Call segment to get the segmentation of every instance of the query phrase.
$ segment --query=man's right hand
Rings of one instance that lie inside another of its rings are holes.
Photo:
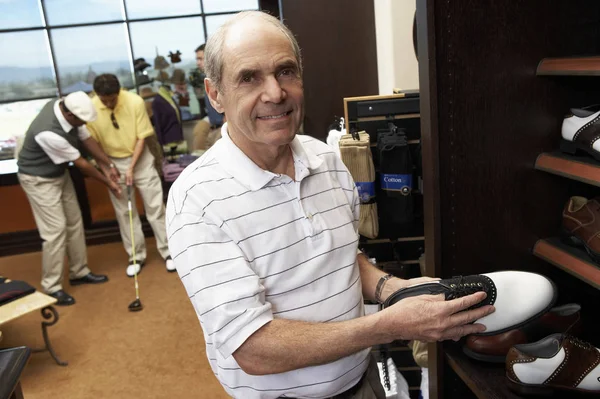
[[[109,180],[109,182],[108,186],[111,191],[117,198],[121,198],[122,190],[119,184]]]
[[[432,342],[452,339],[457,341],[464,336],[485,331],[485,327],[481,324],[470,324],[475,321],[495,311],[494,307],[489,305],[467,311],[467,309],[485,299],[485,292],[478,292],[464,297],[446,301],[443,294],[437,295],[423,295],[406,298],[381,312],[382,331],[389,334],[389,341],[398,340],[417,340],[425,342]]]

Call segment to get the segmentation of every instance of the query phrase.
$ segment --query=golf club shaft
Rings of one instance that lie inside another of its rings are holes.
[[[139,301],[139,288],[137,276],[137,261],[135,247],[135,243],[133,225],[132,208],[132,204],[131,195],[132,187],[127,185],[128,199],[128,208],[130,227],[130,233],[132,245],[132,253],[134,268],[134,281],[135,287],[136,297]]]

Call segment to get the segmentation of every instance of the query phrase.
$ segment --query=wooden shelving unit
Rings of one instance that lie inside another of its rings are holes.
[[[465,356],[458,345],[449,343],[444,345],[444,352],[449,365],[479,399],[517,399],[522,398],[508,389],[506,381],[504,364],[497,364],[480,362],[471,359]]]
[[[596,56],[589,57],[576,57],[554,58],[543,58],[538,65],[536,73],[539,76],[557,75],[560,76],[600,76],[600,57]]]
[[[572,156],[558,152],[552,153],[543,153],[538,156],[535,163],[535,169],[572,179],[596,186],[600,187],[600,163],[589,157]]]
[[[584,250],[572,247],[562,243],[558,238],[544,239],[538,240],[534,246],[533,251],[534,255],[560,268],[579,279],[600,290],[600,265],[595,264]]]

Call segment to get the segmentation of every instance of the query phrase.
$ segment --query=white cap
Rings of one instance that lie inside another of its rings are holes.
[[[64,104],[68,110],[80,119],[86,122],[90,122],[95,121],[97,117],[97,113],[95,108],[90,97],[86,93],[82,91],[77,91],[67,95],[64,99]]]

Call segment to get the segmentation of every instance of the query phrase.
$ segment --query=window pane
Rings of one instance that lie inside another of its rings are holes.
[[[40,100],[34,100],[1,104],[0,105],[0,126],[3,126],[0,130],[0,141],[10,139],[24,134],[33,120],[41,110],[44,105],[52,99],[44,99]]]
[[[122,4],[121,0],[103,0],[99,1],[81,0],[46,0],[45,4],[47,20],[47,25],[57,25],[78,24],[117,20],[125,20],[122,11]]]
[[[7,33],[0,34],[0,74],[0,101],[19,100],[40,97],[49,97],[57,95],[56,83],[54,78],[52,62],[49,54],[45,30],[35,31]]]
[[[231,11],[252,10],[259,10],[258,0],[229,0],[225,1],[221,0],[203,0],[203,9],[204,13],[208,13],[227,12]]]
[[[62,95],[79,90],[88,92],[92,90],[93,79],[99,74],[110,73],[117,75],[122,86],[133,87],[132,73],[125,24],[111,24],[107,25],[73,28],[54,29],[50,31],[54,49],[54,54],[57,66]]]
[[[0,29],[9,29],[20,28],[39,27],[43,26],[42,18],[42,14],[40,9],[38,0],[2,0],[0,3]]]
[[[208,38],[209,37],[225,22],[229,19],[232,18],[232,15],[226,15],[228,14],[224,15],[208,16],[206,18],[207,33]]]
[[[202,17],[191,17],[187,18],[173,19],[159,21],[135,22],[130,24],[130,32],[132,40],[134,58],[139,64],[142,57],[149,66],[143,70],[144,75],[137,73],[136,78],[140,83],[151,79],[155,80],[151,86],[152,90],[157,91],[163,81],[171,85],[172,90],[176,88],[172,78],[174,69],[182,69],[185,73],[185,82],[181,80],[182,85],[186,85],[189,93],[189,109],[185,108],[181,111],[185,119],[198,115],[200,111],[200,105],[189,83],[189,72],[196,67],[195,60],[195,49],[204,42],[204,34]],[[170,57],[169,54],[176,54],[179,52],[180,61]],[[185,91],[185,86],[179,86],[179,90]],[[180,75],[180,80],[184,78]]]
[[[178,0],[174,1],[156,0],[126,0],[127,14],[130,19],[170,16],[175,16],[179,15],[183,16],[191,14],[200,14],[201,12],[199,0]]]

